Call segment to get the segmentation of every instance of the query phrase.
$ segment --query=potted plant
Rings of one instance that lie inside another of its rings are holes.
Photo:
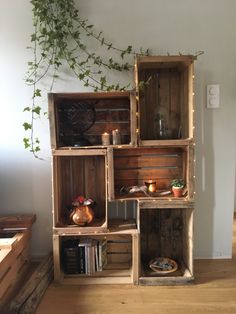
[[[174,195],[174,197],[182,197],[183,191],[184,186],[185,188],[185,181],[182,179],[173,179],[171,183],[172,191]]]

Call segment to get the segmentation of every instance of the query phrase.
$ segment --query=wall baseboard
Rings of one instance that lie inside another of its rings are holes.
[[[226,255],[224,256],[203,256],[205,257],[198,256],[194,257],[194,260],[202,260],[207,259],[205,260],[212,259],[212,260],[219,259],[232,259],[232,256]]]

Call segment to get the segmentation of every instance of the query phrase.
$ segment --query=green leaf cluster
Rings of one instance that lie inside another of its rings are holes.
[[[38,139],[36,140],[34,136],[34,121],[41,116],[42,108],[36,104],[37,97],[41,97],[41,91],[36,85],[50,73],[52,77],[51,90],[55,81],[59,77],[61,65],[67,65],[73,74],[87,87],[93,88],[94,91],[108,91],[117,90],[124,91],[130,85],[122,86],[118,83],[114,84],[110,84],[105,74],[105,70],[124,71],[129,71],[132,67],[128,62],[124,60],[127,56],[136,55],[131,45],[124,49],[116,48],[114,44],[106,40],[102,32],[96,32],[94,25],[90,23],[87,19],[81,18],[79,10],[75,6],[74,0],[31,0],[33,16],[33,21],[34,31],[30,38],[31,46],[26,48],[33,50],[33,60],[28,62],[28,69],[25,79],[26,84],[33,87],[32,104],[22,110],[31,114],[31,121],[23,124],[24,129],[31,132],[30,137],[24,138],[24,146],[35,154],[40,150]],[[112,52],[116,55],[116,59],[112,56],[104,57],[104,53],[98,54],[97,50],[93,51],[87,46],[88,37],[106,50]]]
[[[185,181],[182,179],[174,179],[171,181],[171,185],[172,187],[176,187],[183,188],[185,185]]]

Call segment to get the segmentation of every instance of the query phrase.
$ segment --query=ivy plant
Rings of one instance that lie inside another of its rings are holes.
[[[33,59],[28,62],[28,69],[25,79],[26,84],[33,88],[31,105],[25,107],[24,111],[30,113],[30,119],[22,124],[28,135],[23,140],[25,148],[30,150],[37,159],[40,148],[40,142],[39,138],[35,136],[35,121],[47,113],[43,112],[39,100],[42,95],[42,90],[38,87],[40,82],[49,77],[51,77],[50,90],[52,90],[55,80],[59,77],[61,69],[66,66],[75,77],[79,79],[85,87],[89,87],[96,91],[123,91],[127,89],[129,85],[123,86],[119,84],[109,84],[108,79],[105,73],[112,71],[131,71],[132,65],[126,60],[130,60],[130,56],[141,55],[149,55],[149,51],[141,49],[136,53],[131,45],[123,49],[114,46],[112,42],[106,40],[102,32],[96,32],[94,25],[90,24],[88,20],[81,17],[74,0],[31,0],[32,7],[34,32],[31,36],[31,44],[28,48],[32,50]],[[91,50],[88,44],[90,41],[102,48],[106,50],[108,57],[104,57],[102,51],[100,55],[97,49]],[[146,82],[140,82],[140,89],[148,84],[149,78]]]
[[[30,113],[30,121],[24,122],[23,127],[30,135],[23,139],[25,148],[28,149],[37,157],[40,150],[40,140],[34,135],[35,120],[43,115],[42,109],[38,101],[42,94],[41,90],[37,85],[47,76],[51,76],[51,85],[50,90],[52,90],[55,81],[59,76],[61,68],[66,66],[86,87],[90,87],[95,91],[124,91],[129,86],[122,86],[118,83],[109,85],[105,70],[114,71],[129,71],[132,66],[126,61],[128,56],[136,54],[131,45],[123,49],[117,48],[110,42],[106,40],[102,32],[96,32],[94,25],[90,24],[88,20],[80,17],[80,13],[75,4],[74,0],[31,0],[32,7],[34,31],[31,37],[31,46],[27,47],[33,51],[33,59],[28,64],[28,69],[25,80],[26,84],[33,87],[32,101],[31,105],[24,108],[25,111]],[[95,51],[89,49],[87,44],[91,40],[110,52],[108,58],[103,57]],[[149,54],[148,50],[144,51],[141,49],[138,54]]]

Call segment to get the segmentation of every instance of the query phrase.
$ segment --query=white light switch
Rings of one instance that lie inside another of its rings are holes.
[[[207,85],[207,108],[219,108],[220,106],[220,90],[219,85]]]

